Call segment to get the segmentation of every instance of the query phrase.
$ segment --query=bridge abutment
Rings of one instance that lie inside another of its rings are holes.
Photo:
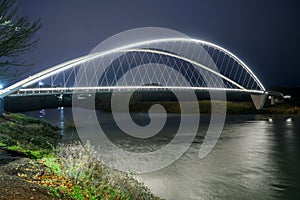
[[[251,94],[251,97],[254,104],[257,110],[261,109],[263,108],[266,101],[268,95],[267,94],[263,94],[259,95]]]
[[[1,96],[0,99],[0,115],[4,114],[3,113],[4,104],[4,100]]]

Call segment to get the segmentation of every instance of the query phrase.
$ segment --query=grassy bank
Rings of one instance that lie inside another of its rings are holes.
[[[227,102],[227,113],[230,114],[300,114],[300,107],[288,103],[284,103],[273,105],[274,106],[267,105],[262,109],[258,110],[255,108],[252,102]]]
[[[58,131],[58,128],[51,125],[43,120],[28,117],[24,115],[20,114],[14,114],[12,113],[8,114],[6,113],[2,116],[0,116],[0,146],[4,146],[9,149],[19,151],[25,154],[31,158],[40,158],[44,155],[50,154],[57,145],[61,138],[61,136]]]
[[[300,104],[299,91],[298,89],[294,91],[287,91],[277,90],[282,92],[285,94],[292,94],[293,99],[287,101],[283,103],[270,106],[268,101],[263,109],[259,110],[256,109],[249,95],[245,95],[234,93],[228,94],[226,103],[227,105],[227,114],[300,114]],[[180,113],[180,105],[178,104],[176,96],[172,92],[168,91],[164,92],[151,91],[147,92],[140,92],[134,93],[131,97],[129,104],[129,110],[132,112],[148,112],[150,107],[154,104],[159,104],[163,106],[168,113]],[[89,109],[95,109],[111,112],[111,94],[109,91],[108,93],[98,94],[95,97],[95,107],[90,105]],[[210,114],[211,112],[211,100],[205,100],[210,98],[209,93],[202,92],[197,94],[199,108],[201,113]],[[198,112],[190,106],[191,102],[181,102],[186,105],[187,111],[189,113]],[[224,103],[216,101],[214,102],[217,107]],[[126,93],[118,93],[120,99],[123,99],[122,95],[126,95]]]
[[[20,178],[29,182],[37,184],[47,189],[50,194],[56,199],[150,199],[159,199],[152,194],[146,186],[136,180],[134,174],[130,173],[124,173],[110,168],[104,165],[95,158],[96,153],[93,147],[89,144],[83,145],[79,143],[64,145],[59,145],[60,135],[56,127],[52,126],[45,121],[28,117],[20,114],[4,114],[0,119],[0,148],[21,153],[28,156],[31,160],[18,166],[13,170],[12,174],[17,174]]]
[[[226,101],[226,113],[229,114],[300,114],[300,107],[288,104],[288,103],[279,104],[272,106],[267,106],[261,110],[257,110],[252,102],[236,102]],[[172,102],[139,102],[129,107],[131,112],[148,112],[151,106],[157,103],[161,105],[165,108],[168,113],[180,113],[180,106],[178,102],[170,101]],[[203,100],[198,102],[200,113],[207,114],[211,114],[211,101]],[[194,110],[190,106],[191,102],[183,102],[187,108],[187,112],[192,113],[197,112]],[[223,105],[223,102],[215,102],[216,107],[219,107]]]

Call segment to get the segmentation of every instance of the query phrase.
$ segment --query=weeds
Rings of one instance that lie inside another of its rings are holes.
[[[20,177],[30,182],[42,185],[48,188],[50,194],[59,199],[64,199],[64,197],[70,197],[76,199],[153,199],[157,199],[146,186],[136,180],[133,173],[124,173],[107,167],[96,159],[96,149],[88,143],[84,145],[78,142],[62,145],[64,144],[57,145],[59,138],[59,134],[54,127],[42,120],[30,118],[20,114],[6,114],[5,118],[0,118],[0,145],[11,150],[22,152],[31,158],[39,160],[31,160],[32,164],[24,165],[20,172]],[[38,175],[34,176],[38,170]]]
[[[49,194],[59,199],[61,199],[61,195],[59,191],[59,189],[55,188],[49,188]]]
[[[94,146],[90,145],[90,143],[83,145],[78,142],[70,144],[59,145],[57,153],[57,159],[45,159],[44,163],[53,171],[71,180],[75,186],[70,189],[69,194],[72,198],[80,200],[83,199],[159,199],[152,194],[148,188],[136,180],[133,173],[124,173],[110,168],[104,165],[95,158],[97,152]],[[61,192],[65,189],[61,188]]]

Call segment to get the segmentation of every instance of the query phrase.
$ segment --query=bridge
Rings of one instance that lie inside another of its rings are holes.
[[[95,52],[57,65],[30,76],[10,86],[0,90],[0,114],[2,114],[3,108],[3,99],[8,96],[21,96],[49,94],[79,94],[83,93],[107,91],[158,90],[190,90],[223,91],[242,92],[251,95],[253,101],[257,109],[261,109],[269,95],[274,95],[266,91],[262,83],[247,65],[231,52],[220,46],[206,41],[187,38],[165,38],[134,43],[105,51]],[[276,93],[277,96],[284,96],[280,93]]]

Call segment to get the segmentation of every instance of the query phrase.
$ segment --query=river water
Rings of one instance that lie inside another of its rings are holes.
[[[151,190],[155,194],[163,198],[170,199],[300,199],[300,117],[291,115],[228,115],[220,138],[217,144],[211,153],[206,157],[202,159],[198,158],[199,149],[201,145],[202,137],[198,137],[185,154],[172,164],[160,170],[138,175],[138,179],[145,183]],[[66,142],[79,139],[77,134],[72,125],[72,113],[70,108],[59,108],[27,112],[24,114],[39,118],[43,118],[56,125],[66,129],[62,131],[63,137],[62,142]],[[165,130],[170,132],[174,131],[174,125],[178,123],[179,115],[172,115],[167,119],[171,122],[166,124]],[[115,132],[114,125],[110,114],[99,111],[104,119],[106,125],[111,132]],[[147,114],[138,113],[131,116],[142,124],[147,124],[149,121]],[[201,119],[203,123],[199,128],[199,134],[206,131],[209,116],[203,115]],[[130,141],[126,140],[128,146],[135,146],[135,141]]]

